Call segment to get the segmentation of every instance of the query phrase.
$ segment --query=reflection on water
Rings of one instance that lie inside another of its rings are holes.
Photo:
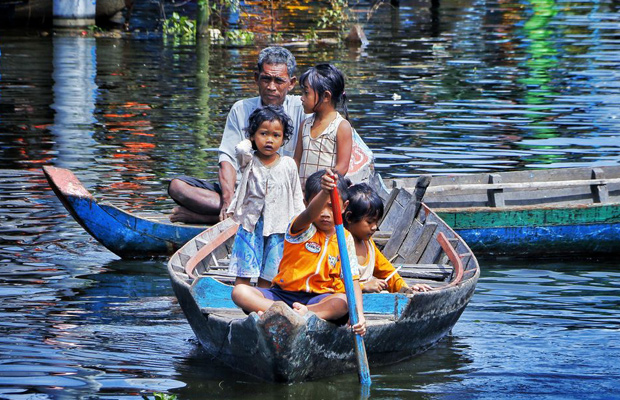
[[[130,262],[120,260],[100,246],[72,220],[51,192],[39,169],[43,163],[70,166],[87,187],[98,195],[133,209],[168,210],[172,205],[165,192],[165,181],[182,172],[214,179],[216,172],[216,152],[227,111],[236,100],[257,94],[252,75],[259,47],[227,48],[165,42],[139,36],[133,40],[0,35],[0,352],[0,398],[132,397],[141,391],[171,391],[185,398],[203,398],[206,392],[223,398],[342,397],[361,396],[354,374],[307,384],[269,385],[240,375],[204,357],[174,297],[162,261]],[[620,162],[620,78],[620,16],[617,2],[599,1],[572,3],[544,0],[483,2],[475,0],[424,3],[401,0],[401,8],[380,7],[366,29],[371,44],[362,49],[343,46],[293,47],[301,71],[318,61],[333,61],[346,73],[352,123],[377,154],[378,170],[387,176],[610,164]],[[372,398],[480,398],[515,397],[610,398],[617,394],[620,377],[614,362],[620,354],[618,331],[620,292],[617,264],[588,260],[528,265],[505,261],[482,260],[483,273],[475,296],[449,339],[411,361],[373,371]],[[294,15],[306,27],[317,12],[312,4]],[[285,14],[277,28],[285,33],[293,27]]]
[[[54,54],[53,58],[54,102],[50,107],[55,111],[54,123],[49,130],[54,134],[55,154],[55,164],[61,167],[73,169],[85,164],[91,164],[94,160],[88,154],[94,151],[96,144],[92,137],[92,127],[96,120],[94,116],[97,87],[95,80],[97,74],[96,63],[96,42],[94,38],[69,37],[53,37],[53,44]]]

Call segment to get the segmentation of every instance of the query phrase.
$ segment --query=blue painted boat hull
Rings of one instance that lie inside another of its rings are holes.
[[[98,241],[108,249],[122,258],[143,258],[171,254],[203,230],[207,227],[169,223],[164,223],[135,215],[108,204],[99,204],[96,200],[81,184],[74,174],[64,169],[46,166],[44,172],[52,188],[65,207],[82,227]]]
[[[620,166],[563,168],[471,174],[434,176],[424,196],[424,203],[431,208],[453,229],[463,238],[477,255],[505,255],[513,257],[566,257],[579,256],[594,257],[613,256],[620,253]],[[390,200],[400,202],[413,192],[417,178],[392,179],[385,182],[376,173],[371,182],[385,200],[391,199],[392,190],[387,187],[407,189]]]
[[[511,256],[529,257],[545,255],[564,255],[585,254],[595,255],[612,254],[620,252],[620,224],[592,224],[590,225],[579,225],[520,227],[504,227],[479,229],[454,229],[464,239],[476,254],[491,254],[498,255],[505,254],[508,248]]]

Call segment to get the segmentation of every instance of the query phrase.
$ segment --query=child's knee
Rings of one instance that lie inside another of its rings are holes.
[[[331,296],[331,305],[333,310],[337,317],[343,316],[348,313],[348,305],[346,295],[341,293],[338,293]]]
[[[250,294],[250,286],[244,284],[240,284],[235,286],[234,287],[231,294],[232,301],[238,304],[240,300],[241,301],[248,298]]]

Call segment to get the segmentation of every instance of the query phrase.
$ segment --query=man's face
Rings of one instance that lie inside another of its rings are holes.
[[[286,64],[264,64],[261,72],[255,74],[255,79],[257,83],[262,104],[265,105],[282,105],[288,92],[295,86],[296,81],[295,77],[289,77]]]

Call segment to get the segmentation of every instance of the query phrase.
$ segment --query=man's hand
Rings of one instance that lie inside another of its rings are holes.
[[[219,166],[219,178],[220,186],[222,191],[221,198],[221,207],[219,215],[220,222],[228,217],[226,212],[232,200],[234,194],[236,179],[236,171],[234,167],[230,162],[222,161]]]
[[[227,202],[223,201],[222,202],[222,207],[220,211],[219,218],[220,221],[222,221],[228,218],[227,212],[226,212],[230,204],[230,201]]]

